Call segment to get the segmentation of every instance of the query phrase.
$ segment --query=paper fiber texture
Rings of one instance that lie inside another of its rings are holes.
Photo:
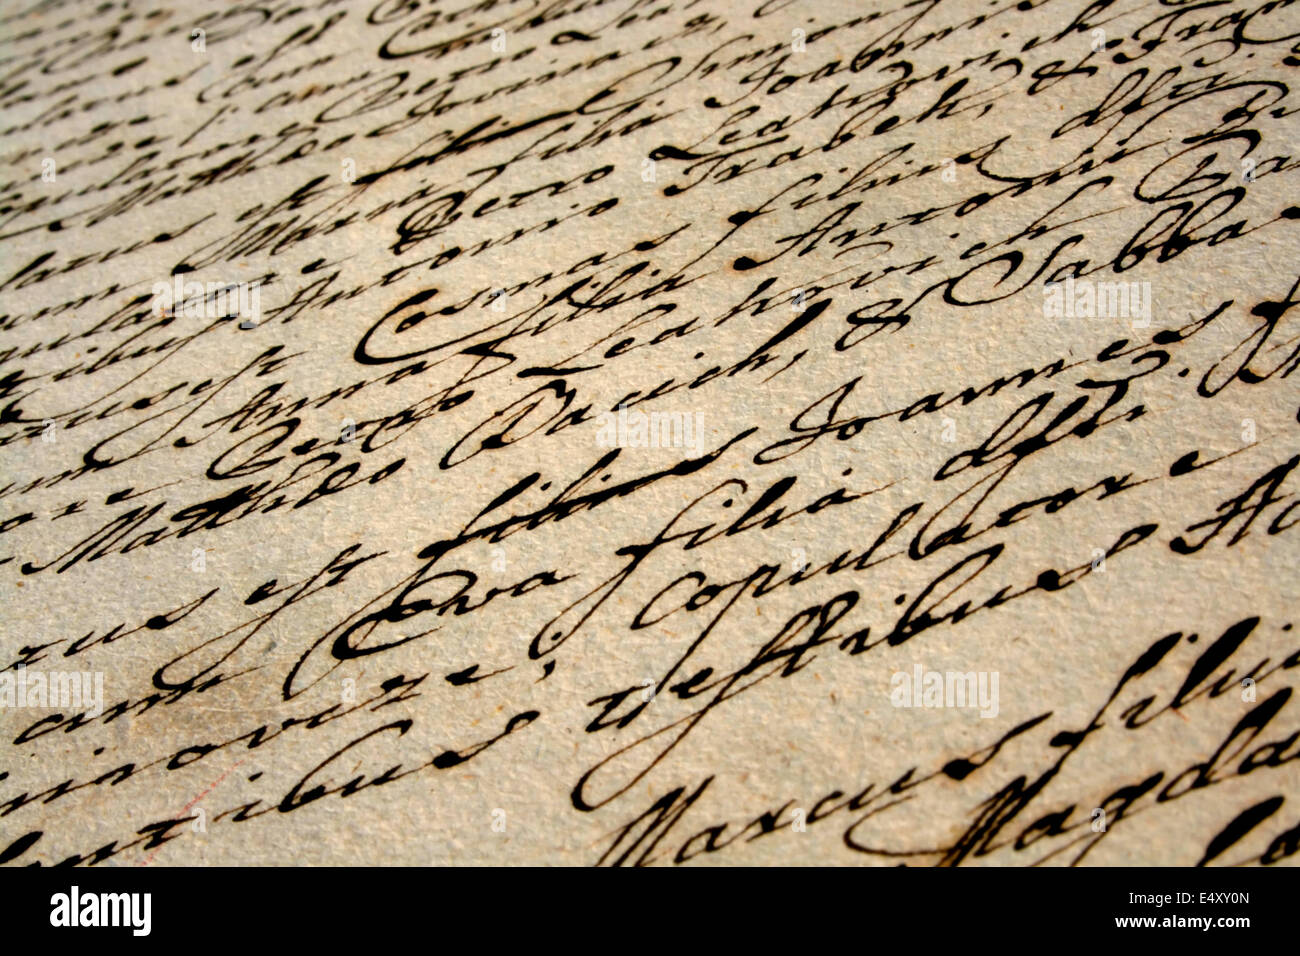
[[[1300,844],[1300,633],[1295,628],[1300,550],[1300,208],[1297,204],[1300,8],[1292,4],[959,0],[532,0],[135,4],[9,0],[0,21],[0,859],[9,864],[132,866],[356,864],[735,865],[1295,865]]]

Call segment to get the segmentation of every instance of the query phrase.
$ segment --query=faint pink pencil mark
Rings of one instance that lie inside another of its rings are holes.
[[[202,792],[195,797],[182,809],[181,814],[186,814],[196,804],[241,764],[245,761],[241,759],[228,769]],[[162,848],[160,847],[138,865],[145,866],[149,864]]]

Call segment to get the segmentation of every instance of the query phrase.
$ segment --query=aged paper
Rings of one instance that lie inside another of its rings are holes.
[[[1300,206],[1296,206],[1300,8],[1291,3],[1073,0],[336,0],[212,4],[6,1],[0,19],[0,732],[0,860],[11,865],[398,864],[695,865],[1295,865],[1300,847],[1300,588]]]

